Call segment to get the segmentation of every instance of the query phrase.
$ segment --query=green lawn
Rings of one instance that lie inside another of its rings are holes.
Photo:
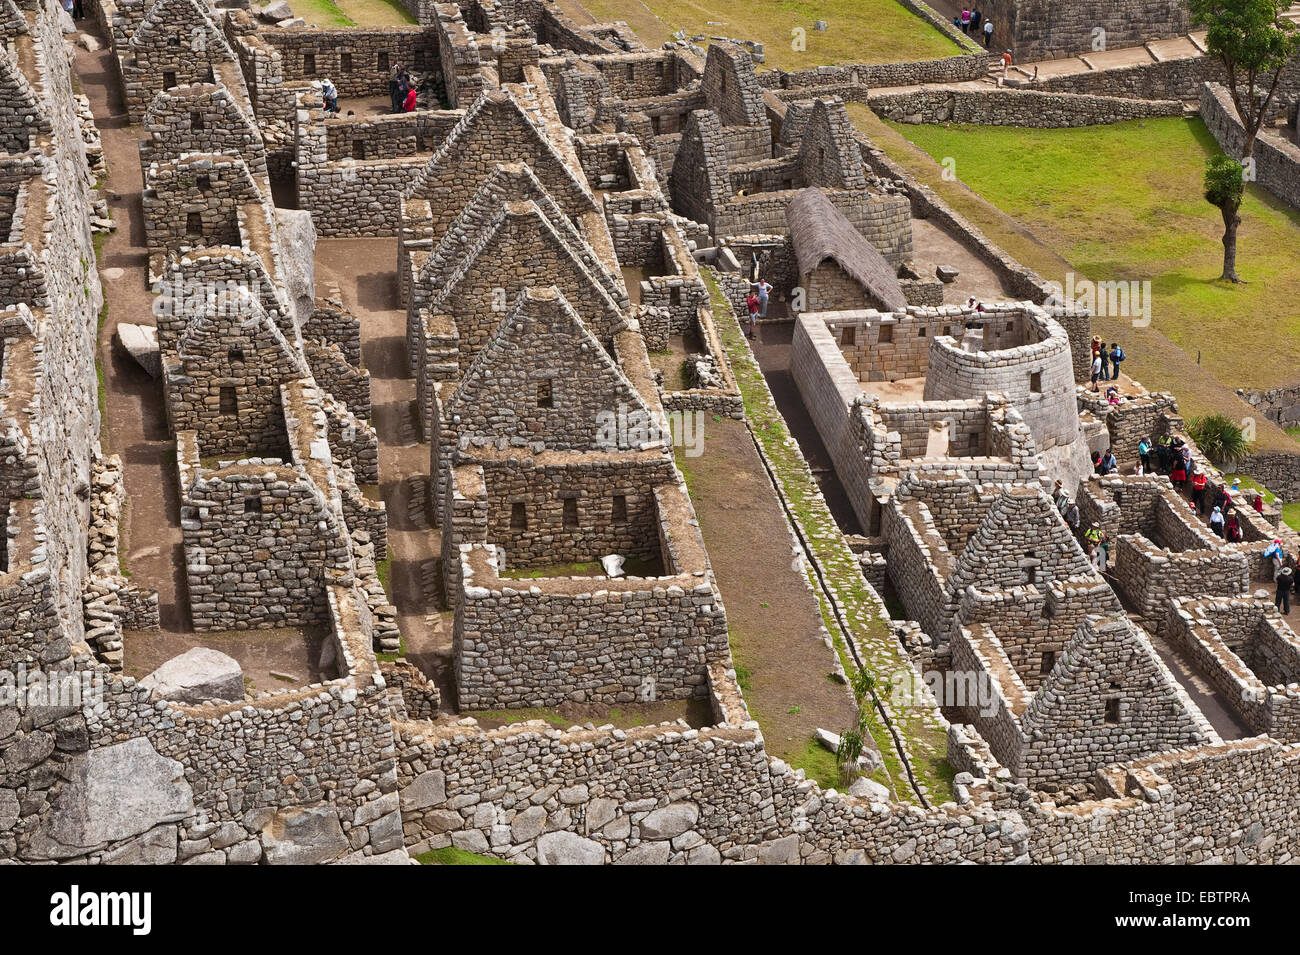
[[[959,183],[932,184],[946,199],[968,188],[1021,225],[1037,245],[1021,260],[1050,280],[1064,281],[1067,270],[1092,281],[1151,281],[1152,328],[1133,328],[1130,319],[1097,318],[1094,325],[1103,336],[1128,344],[1125,370],[1151,388],[1174,391],[1186,416],[1222,409],[1233,415],[1250,413],[1231,394],[1238,387],[1268,388],[1295,381],[1300,363],[1300,311],[1286,306],[1300,295],[1300,271],[1295,268],[1300,241],[1300,214],[1254,185],[1248,189],[1239,237],[1239,271],[1248,284],[1236,286],[1220,281],[1222,220],[1201,194],[1204,160],[1218,149],[1200,119],[1171,118],[1074,129],[1042,130],[1005,127],[882,125],[897,141],[880,143],[890,156],[915,169],[916,156],[906,157],[899,144],[905,138],[938,163],[951,158]],[[974,205],[960,209],[999,240],[996,218]],[[1279,430],[1266,425],[1260,432],[1263,446],[1289,444]],[[1024,238],[1009,234],[1008,251],[1019,258]],[[854,116],[870,135],[877,135],[860,110]],[[1168,340],[1183,354],[1169,351]]]
[[[308,23],[324,28],[393,26],[414,24],[417,20],[396,0],[323,0],[289,0],[291,9]]]
[[[854,62],[881,63],[934,59],[961,53],[957,46],[933,26],[903,8],[896,0],[825,0],[815,3],[791,0],[582,0],[582,5],[600,22],[623,20],[653,49],[671,38],[672,33],[681,28],[689,35],[726,36],[764,43],[767,67],[801,70],[823,65]],[[794,51],[792,31],[798,26],[805,31],[806,50]],[[830,28],[823,33],[812,29],[817,20],[825,20]]]

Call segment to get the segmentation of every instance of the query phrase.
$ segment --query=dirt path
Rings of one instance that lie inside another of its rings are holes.
[[[168,434],[161,383],[152,379],[113,341],[118,321],[154,325],[151,294],[147,286],[147,256],[141,198],[142,181],[138,149],[142,130],[128,125],[115,68],[105,39],[86,18],[79,25],[99,38],[105,49],[92,53],[76,46],[75,71],[100,129],[109,175],[102,187],[118,229],[104,240],[99,262],[107,312],[99,340],[99,356],[104,375],[105,411],[101,440],[106,451],[122,457],[127,501],[122,521],[122,554],[133,584],[159,591],[161,625],[166,632],[190,631],[186,593],[184,556],[179,521],[179,494],[174,445]]]
[[[847,687],[833,679],[835,664],[832,650],[823,641],[819,608],[793,552],[793,544],[782,510],[744,423],[709,417],[705,422],[706,448],[699,457],[679,459],[687,478],[708,553],[720,588],[728,618],[733,654],[751,715],[759,721],[770,753],[800,767],[816,727],[838,732],[851,724],[856,715]]]
[[[361,321],[362,362],[371,375],[373,419],[380,442],[381,493],[388,510],[389,596],[398,611],[398,622],[407,650],[407,659],[434,680],[449,712],[455,699],[452,653],[451,613],[443,611],[439,593],[437,562],[441,539],[436,529],[431,529],[426,514],[430,450],[428,443],[419,440],[414,381],[408,370],[404,312],[399,303],[395,268],[396,238],[373,239],[328,239],[317,242],[316,271],[318,295],[337,285],[345,303]]]

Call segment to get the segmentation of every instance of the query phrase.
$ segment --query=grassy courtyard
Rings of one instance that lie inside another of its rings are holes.
[[[1218,150],[1199,119],[1140,120],[1106,126],[1053,130],[965,126],[908,126],[883,123],[863,107],[853,107],[854,120],[894,159],[905,165],[1024,264],[1057,282],[1073,271],[1077,280],[1151,282],[1151,327],[1134,327],[1130,318],[1097,318],[1094,325],[1105,338],[1122,342],[1130,358],[1124,369],[1150,388],[1173,391],[1187,417],[1218,410],[1237,416],[1250,412],[1232,393],[1238,387],[1269,388],[1294,381],[1300,360],[1300,313],[1286,306],[1300,295],[1300,275],[1293,265],[1300,242],[1300,215],[1260,188],[1251,185],[1241,211],[1239,270],[1247,285],[1220,282],[1222,224],[1218,212],[1201,197],[1204,159]],[[1260,446],[1294,446],[1284,433],[1265,422],[1259,429]],[[944,181],[940,173],[944,160],[954,163],[957,182]]]
[[[816,3],[794,0],[581,0],[583,7],[600,22],[624,20],[649,47],[658,47],[680,29],[690,34],[719,35],[753,40],[764,43],[767,67],[796,70],[849,62],[881,63],[931,59],[954,55],[961,51],[936,28],[903,8],[896,0],[822,0]],[[796,52],[792,42],[795,27],[805,30],[806,50]],[[830,28],[825,33],[813,30],[817,20],[825,20]]]
[[[324,28],[361,27],[376,27],[414,24],[417,20],[396,0],[289,0],[291,9],[308,23]]]

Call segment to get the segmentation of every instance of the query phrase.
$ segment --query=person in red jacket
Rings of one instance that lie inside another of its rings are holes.
[[[417,92],[415,86],[411,86],[406,94],[403,107],[405,112],[411,112],[416,110]]]

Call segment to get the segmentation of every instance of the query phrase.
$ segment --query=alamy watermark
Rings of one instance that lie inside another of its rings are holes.
[[[1133,327],[1146,327],[1152,323],[1152,286],[1150,280],[1126,280],[1095,282],[1088,279],[1080,279],[1072,272],[1067,274],[1065,283],[1047,282],[1050,293],[1044,304],[1049,307],[1067,307],[1071,305],[1085,309],[1093,316],[1130,319]]]
[[[25,665],[19,664],[15,670],[0,670],[0,709],[14,707],[20,709],[50,707],[79,709],[98,706],[104,700],[105,688],[103,678],[97,673],[89,671],[28,671]]]
[[[930,707],[934,705],[975,710],[981,717],[990,718],[998,713],[1001,698],[990,675],[982,670],[928,670],[921,673],[909,668],[895,673],[889,683],[891,705],[897,708]]]
[[[602,409],[596,416],[597,431],[594,445],[601,450],[635,450],[657,444],[683,448],[686,457],[699,457],[704,451],[704,413],[699,411],[674,411],[666,414],[666,423],[642,409],[629,407],[626,403],[620,403],[617,409]]]

